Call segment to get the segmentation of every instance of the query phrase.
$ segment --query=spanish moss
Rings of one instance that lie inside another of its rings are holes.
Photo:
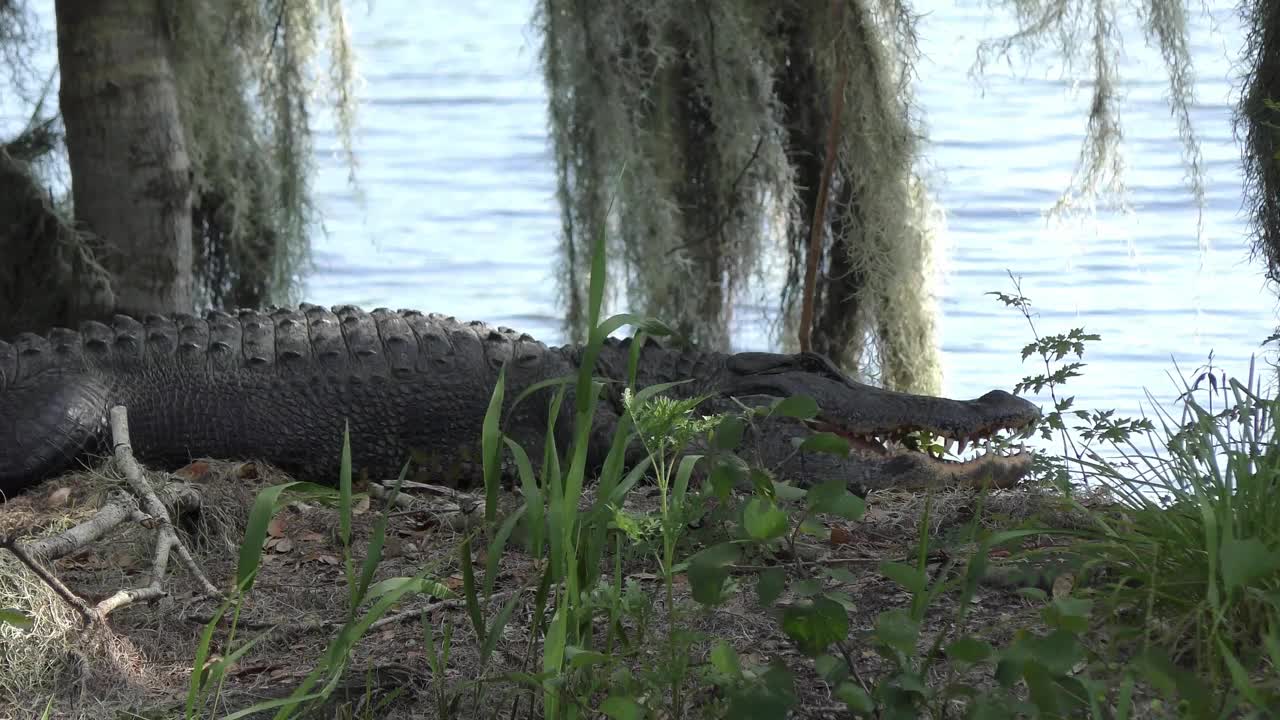
[[[354,125],[354,62],[341,3],[337,0],[281,0],[265,3],[246,2],[212,3],[205,0],[184,0],[170,5],[170,30],[182,52],[175,62],[188,147],[196,170],[193,227],[202,305],[255,307],[292,301],[308,255],[308,235],[314,215],[309,199],[308,179],[313,168],[308,102],[314,91],[328,89],[349,167],[355,168],[352,140]],[[330,66],[323,84],[312,68],[324,39]]]
[[[1247,68],[1242,95],[1235,116],[1237,135],[1242,137],[1245,186],[1245,201],[1252,214],[1253,247],[1255,255],[1262,254],[1266,263],[1268,280],[1280,283],[1280,0],[1253,0],[1241,4],[1240,11],[1246,23],[1246,47],[1243,65]]]
[[[735,300],[765,295],[761,278],[765,258],[783,255],[789,267],[776,326],[782,345],[794,338],[800,277],[813,218],[832,94],[841,91],[850,110],[839,132],[829,212],[822,222],[823,252],[819,311],[813,335],[815,347],[853,366],[877,364],[886,385],[921,392],[935,392],[941,383],[934,328],[929,242],[919,182],[913,175],[917,134],[911,112],[908,62],[914,58],[914,19],[904,4],[793,0],[786,2],[655,0],[640,7],[623,1],[543,0],[539,16],[562,213],[564,296],[569,334],[580,332],[587,276],[587,242],[604,234],[620,264],[630,306],[673,321],[681,331],[705,347],[727,348]],[[868,345],[877,349],[873,358],[863,356]],[[836,72],[841,55],[848,67]]]
[[[999,0],[998,4],[1011,7],[1019,27],[1015,33],[981,43],[975,68],[980,73],[993,58],[1008,58],[1013,50],[1021,50],[1025,59],[1049,45],[1068,67],[1084,62],[1091,70],[1092,88],[1084,138],[1073,178],[1050,211],[1054,217],[1076,211],[1093,212],[1099,204],[1116,208],[1125,208],[1123,133],[1118,65],[1122,47],[1119,25],[1123,14],[1130,11],[1142,26],[1148,42],[1160,50],[1168,79],[1168,102],[1178,128],[1187,189],[1198,210],[1197,236],[1205,250],[1202,217],[1205,193],[1202,155],[1191,117],[1195,79],[1187,35],[1187,8],[1184,0],[1135,0],[1129,5],[1110,0]]]

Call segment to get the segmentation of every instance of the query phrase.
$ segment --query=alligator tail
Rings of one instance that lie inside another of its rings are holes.
[[[19,336],[13,344],[0,342],[0,494],[10,496],[43,478],[67,469],[87,449],[97,444],[105,430],[110,388],[102,378],[84,372],[72,356],[80,351],[82,336],[70,330],[56,329],[46,338],[29,333]]]

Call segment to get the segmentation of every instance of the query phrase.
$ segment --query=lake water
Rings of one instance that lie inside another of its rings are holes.
[[[1093,226],[1053,227],[1043,215],[1068,183],[1083,137],[1088,68],[1067,72],[1048,55],[1031,64],[993,64],[979,81],[969,75],[978,41],[1009,31],[1013,25],[982,7],[941,1],[923,3],[918,94],[929,132],[924,165],[937,201],[947,214],[939,304],[946,393],[972,397],[992,387],[1007,387],[1039,367],[1021,362],[1018,351],[1030,338],[1025,320],[983,293],[1012,290],[1007,271],[1023,278],[1023,292],[1035,302],[1042,334],[1080,326],[1103,337],[1088,353],[1085,376],[1072,382],[1079,404],[1137,413],[1147,387],[1163,400],[1171,397],[1173,361],[1190,373],[1213,352],[1217,364],[1240,374],[1276,323],[1275,303],[1256,263],[1249,263],[1246,219],[1241,206],[1239,152],[1230,128],[1234,60],[1241,46],[1242,29],[1229,6],[1192,18],[1192,45],[1198,80],[1195,114],[1207,178],[1204,252],[1195,233],[1196,211],[1186,186],[1163,68],[1132,17],[1127,19],[1123,60],[1125,146],[1130,214],[1103,214]],[[364,204],[356,202],[331,133],[320,133],[321,171],[316,187],[330,234],[315,243],[316,272],[308,282],[308,296],[319,301],[424,308],[508,324],[554,341],[560,337],[553,270],[559,224],[536,37],[528,27],[531,4],[506,2],[438,4],[414,14],[405,1],[381,0],[370,11],[353,4],[350,15],[365,82],[357,147]],[[766,349],[768,338],[748,307],[733,336],[738,349]]]
[[[1060,332],[1079,325],[1103,336],[1088,354],[1085,377],[1072,382],[1079,405],[1137,413],[1147,387],[1163,400],[1172,397],[1173,360],[1190,372],[1212,352],[1227,372],[1241,373],[1277,322],[1274,297],[1264,285],[1260,265],[1248,262],[1247,227],[1241,205],[1239,153],[1230,128],[1233,73],[1243,36],[1230,4],[1192,18],[1192,46],[1198,80],[1195,116],[1207,173],[1204,253],[1195,234],[1196,214],[1184,177],[1162,66],[1132,17],[1124,18],[1125,146],[1131,214],[1101,216],[1093,227],[1052,228],[1043,215],[1068,183],[1083,137],[1088,68],[1066,72],[1049,55],[1032,64],[992,65],[980,82],[969,75],[978,41],[1010,31],[1011,23],[979,5],[935,0],[915,6],[922,13],[918,97],[930,134],[923,161],[936,201],[946,212],[945,276],[938,289],[946,393],[971,397],[1040,369],[1019,359],[1019,348],[1031,338],[1024,320],[983,293],[1011,289],[1007,271],[1023,277],[1024,291],[1036,304],[1040,332]],[[326,115],[318,113],[316,198],[328,232],[314,241],[315,272],[307,279],[306,298],[317,303],[420,308],[506,324],[550,341],[560,340],[554,276],[558,215],[536,36],[529,27],[532,3],[490,0],[422,5],[402,0],[347,4],[364,83],[356,146],[361,197],[352,190]],[[738,349],[765,349],[769,341],[750,307],[739,314],[734,336]]]

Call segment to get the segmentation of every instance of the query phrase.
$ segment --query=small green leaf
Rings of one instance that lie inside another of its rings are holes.
[[[824,538],[829,538],[830,532],[827,527],[820,522],[810,517],[802,520],[799,528],[800,532],[811,537]]]
[[[808,490],[806,499],[808,508],[816,512],[828,512],[828,508],[834,505],[840,497],[848,492],[845,482],[838,478],[825,481],[814,486]]]
[[[911,618],[907,611],[901,608],[883,612],[876,619],[875,634],[878,639],[886,645],[899,651],[906,655],[911,656],[915,654],[915,646],[919,631],[919,624]]]
[[[784,613],[782,625],[785,633],[796,643],[801,652],[809,656],[815,656],[822,653],[833,643],[847,637],[849,629],[848,614],[842,605],[828,598],[819,596],[809,604],[789,607]]]
[[[821,568],[821,572],[830,578],[840,583],[853,584],[859,582],[859,577],[844,567],[835,566],[837,567],[825,567]]]
[[[737,449],[741,444],[746,425],[740,417],[730,415],[723,418],[715,429],[712,443],[715,448],[722,450],[731,451]]]
[[[865,501],[850,493],[844,480],[839,478],[826,481],[812,488],[807,495],[807,507],[815,512],[834,514],[849,520],[859,520],[865,513]]]
[[[758,577],[757,584],[757,600],[762,607],[771,607],[785,589],[786,577],[785,569],[778,567],[771,567],[761,572]]]
[[[820,432],[807,436],[800,445],[799,450],[803,452],[819,452],[844,457],[848,457],[850,450],[849,442],[840,436],[830,432]]]
[[[599,706],[599,711],[613,720],[641,720],[644,716],[644,709],[632,697],[617,695],[611,695]]]
[[[819,594],[823,591],[823,587],[820,581],[810,578],[804,578],[795,582],[793,586],[793,591],[797,596],[805,598],[813,597]]]
[[[738,546],[732,543],[723,543],[702,550],[689,559],[688,576],[694,601],[704,605],[714,605],[725,601],[725,587],[729,574],[728,566],[737,560],[740,552]]]
[[[972,664],[985,660],[993,654],[993,648],[989,643],[970,636],[964,636],[953,642],[946,647],[945,652],[951,659]]]
[[[587,650],[577,646],[569,646],[565,648],[565,656],[571,667],[578,668],[586,667],[592,665],[606,663],[611,657],[598,651]]]
[[[848,667],[845,661],[842,659],[830,654],[824,654],[817,657],[814,661],[815,669],[820,677],[829,683],[833,684],[837,684],[844,680],[848,675]]]
[[[827,512],[834,514],[847,520],[854,521],[861,520],[866,511],[866,504],[864,500],[853,494],[846,492]]]
[[[796,395],[781,400],[772,406],[769,415],[802,419],[812,419],[818,414],[819,408],[815,399],[807,395]]]
[[[918,567],[895,562],[882,562],[879,566],[879,573],[903,586],[906,590],[914,595],[924,592],[927,586],[927,579],[924,572]]]
[[[1280,553],[1272,552],[1258,538],[1237,539],[1233,537],[1225,537],[1221,543],[1220,562],[1220,570],[1223,581],[1229,591],[1250,586],[1256,579],[1275,572],[1280,566]]]
[[[749,537],[757,541],[771,540],[783,536],[787,529],[787,516],[770,499],[759,497],[753,497],[746,505],[743,512],[743,523]]]
[[[1092,607],[1092,601],[1085,599],[1068,597],[1054,598],[1052,604],[1043,609],[1041,614],[1047,625],[1077,634],[1084,634],[1088,629],[1090,612]]]
[[[709,479],[714,494],[722,500],[727,500],[735,487],[744,484],[749,472],[748,468],[743,460],[734,455],[722,455],[717,457]]]
[[[742,678],[742,670],[740,660],[736,650],[721,638],[715,644],[710,653],[710,660],[712,664],[721,674],[734,679]]]
[[[838,686],[833,694],[840,700],[852,711],[856,713],[869,714],[875,712],[875,704],[867,693],[859,686],[851,682],[845,681]]]
[[[30,630],[34,625],[34,619],[29,615],[20,610],[12,608],[0,608],[0,624],[10,625],[21,629]]]

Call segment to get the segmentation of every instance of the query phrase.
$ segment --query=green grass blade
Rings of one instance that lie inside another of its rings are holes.
[[[196,647],[191,676],[188,690],[184,716],[188,720],[194,717],[195,706],[202,693],[203,688],[208,686],[208,676],[205,669],[210,653],[213,634],[222,618],[235,600],[235,595],[221,603],[210,620],[203,627],[200,638]]]
[[[516,605],[521,599],[521,593],[517,592],[512,595],[497,614],[487,632],[479,653],[479,671],[477,675],[482,674],[487,665],[488,660],[496,646],[498,639],[502,637],[506,626]]]
[[[506,547],[508,539],[514,528],[524,514],[527,507],[526,504],[514,512],[505,520],[489,544],[486,551],[486,567],[483,585],[483,596],[486,603],[491,596],[496,579],[499,572],[499,564]]]
[[[483,476],[486,495],[485,522],[487,527],[492,527],[496,520],[501,469],[502,434],[500,430],[500,423],[505,391],[505,372],[506,368],[505,364],[500,370],[483,422],[481,443],[483,459]]]
[[[357,603],[356,592],[357,579],[355,575],[351,546],[352,518],[352,463],[350,442],[349,421],[344,426],[339,475],[339,533],[343,551],[344,570],[348,588],[349,612],[354,614]]]
[[[694,454],[684,456],[681,460],[677,471],[672,495],[673,501],[677,507],[682,506],[686,495],[690,479],[697,464],[703,457],[702,455]]]
[[[527,454],[519,444],[507,437],[506,444],[513,457],[521,483],[521,491],[525,499],[525,505],[520,509],[527,517],[527,526],[529,530],[525,551],[532,557],[541,557],[543,547],[545,514],[544,497]]]
[[[567,622],[566,609],[562,601],[553,616],[544,644],[542,671],[550,676],[559,676],[562,671],[567,640]],[[559,691],[548,683],[544,683],[544,709],[546,718],[555,718],[559,716]]]
[[[460,545],[460,562],[463,578],[463,591],[467,613],[477,637],[483,643],[485,636],[485,630],[474,575],[474,569],[472,557],[471,538],[468,534]]]
[[[376,520],[371,532],[370,541],[362,567],[360,578],[353,599],[351,613],[355,613],[355,608],[363,601],[381,560],[390,514],[395,504],[388,501]],[[409,463],[405,463],[388,497],[393,498],[398,497],[400,490],[409,470]]]

